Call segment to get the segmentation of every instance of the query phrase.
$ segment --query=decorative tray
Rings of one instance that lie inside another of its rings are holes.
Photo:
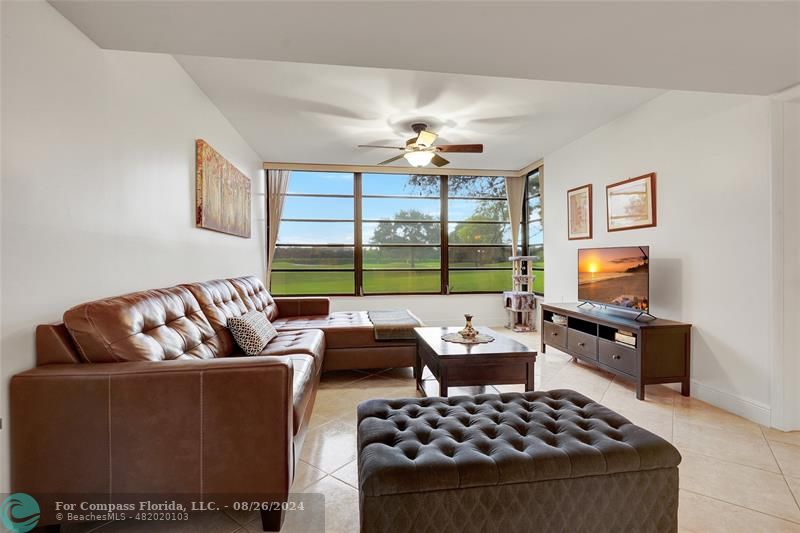
[[[495,338],[488,335],[478,333],[475,337],[467,338],[463,337],[458,333],[450,333],[441,336],[442,340],[449,342],[457,343],[462,344],[477,344],[493,342]]]

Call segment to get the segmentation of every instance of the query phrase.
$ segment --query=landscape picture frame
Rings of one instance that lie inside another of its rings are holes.
[[[646,174],[607,185],[606,192],[607,231],[611,232],[647,228],[657,226],[656,176],[656,172]]]
[[[593,188],[592,183],[580,186],[567,190],[567,218],[568,240],[582,240],[591,239],[593,235],[593,202],[592,198],[593,194]]]

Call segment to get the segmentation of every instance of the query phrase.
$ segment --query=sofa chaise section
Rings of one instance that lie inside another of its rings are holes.
[[[259,278],[250,276],[227,280],[236,288],[241,300],[248,310],[254,309],[264,312],[279,331],[303,331],[312,329],[324,331],[326,345],[323,370],[408,367],[413,366],[417,347],[413,340],[376,340],[373,325],[365,311],[352,311],[330,312],[330,299],[314,297],[283,298],[271,296]]]

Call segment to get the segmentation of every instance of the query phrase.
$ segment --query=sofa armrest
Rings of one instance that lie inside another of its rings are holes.
[[[197,495],[233,494],[274,495],[287,494],[293,470],[292,391],[293,367],[289,358],[268,356],[198,360],[88,364],[52,364],[15,375],[10,383],[11,483],[15,490],[36,494],[166,494],[189,493]]]
[[[276,297],[274,299],[278,307],[278,317],[288,317],[317,315],[326,315],[330,313],[330,298],[324,297]]]

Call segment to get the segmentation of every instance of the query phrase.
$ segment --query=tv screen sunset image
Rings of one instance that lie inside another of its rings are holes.
[[[649,311],[649,247],[625,247],[623,248],[604,248],[579,250],[578,259],[578,296],[580,300],[625,307],[642,311]]]

